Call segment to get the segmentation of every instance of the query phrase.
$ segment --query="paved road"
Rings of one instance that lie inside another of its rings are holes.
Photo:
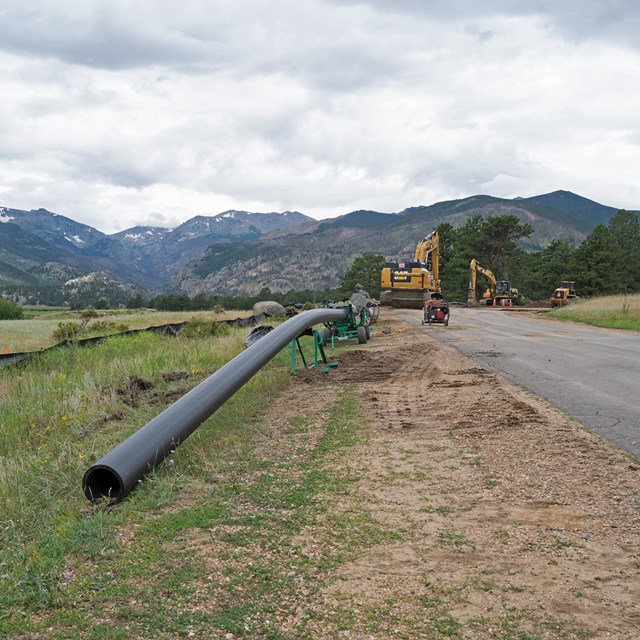
[[[640,456],[640,333],[602,329],[557,321],[530,313],[480,308],[453,307],[449,327],[439,325],[425,326],[424,330],[443,343],[452,346],[496,373],[544,398],[578,421],[627,451]],[[397,310],[393,313],[414,326],[421,326],[421,311]]]

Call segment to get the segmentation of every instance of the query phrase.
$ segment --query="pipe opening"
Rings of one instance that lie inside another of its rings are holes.
[[[104,499],[108,499],[113,502],[121,500],[123,487],[119,475],[108,468],[102,467],[91,467],[86,473],[84,479],[84,493],[89,500],[95,503],[99,502]]]
[[[121,500],[181,442],[219,408],[261,368],[305,329],[322,322],[346,320],[351,312],[350,307],[311,310],[290,319],[266,335],[255,345],[239,354],[112,450],[86,471],[83,480],[83,490],[87,498],[94,503],[106,502],[113,504]]]

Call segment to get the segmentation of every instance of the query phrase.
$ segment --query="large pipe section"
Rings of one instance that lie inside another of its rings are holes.
[[[96,502],[106,498],[115,503],[125,497],[137,484],[146,475],[206,420],[230,397],[279,352],[301,333],[315,324],[348,320],[349,307],[336,308],[325,308],[304,312],[289,319],[238,355],[132,435],[89,468],[83,476],[83,491],[89,500]]]

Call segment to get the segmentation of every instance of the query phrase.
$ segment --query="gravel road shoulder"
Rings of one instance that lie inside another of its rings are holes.
[[[527,640],[538,638],[640,638],[640,464],[629,456],[575,422],[544,401],[484,369],[455,350],[429,338],[425,330],[413,328],[383,313],[373,342],[340,356],[340,367],[321,379],[329,394],[331,385],[352,384],[367,417],[366,437],[348,463],[359,479],[345,508],[368,510],[387,528],[398,531],[398,540],[373,546],[339,569],[333,580],[307,603],[305,627],[314,637],[389,638],[509,638]],[[349,624],[336,626],[336,611],[350,611]],[[293,393],[309,386],[309,376],[300,376]]]

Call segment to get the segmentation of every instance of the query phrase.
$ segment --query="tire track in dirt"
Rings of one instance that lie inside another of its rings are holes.
[[[385,318],[393,331],[356,350],[340,355],[340,368],[330,373],[332,383],[352,383],[369,418],[368,439],[353,458],[353,469],[361,478],[353,500],[399,534],[400,541],[375,547],[341,570],[334,584],[323,592],[313,606],[317,619],[332,624],[322,613],[344,605],[356,610],[350,638],[436,638],[445,620],[463,638],[506,638],[519,637],[576,638],[583,632],[598,638],[638,638],[640,626],[640,494],[638,490],[640,470],[627,456],[542,401],[480,367],[451,348],[440,345],[423,332]],[[388,626],[378,618],[373,626],[365,621],[387,607],[393,610]],[[316,637],[333,637],[330,627]]]

